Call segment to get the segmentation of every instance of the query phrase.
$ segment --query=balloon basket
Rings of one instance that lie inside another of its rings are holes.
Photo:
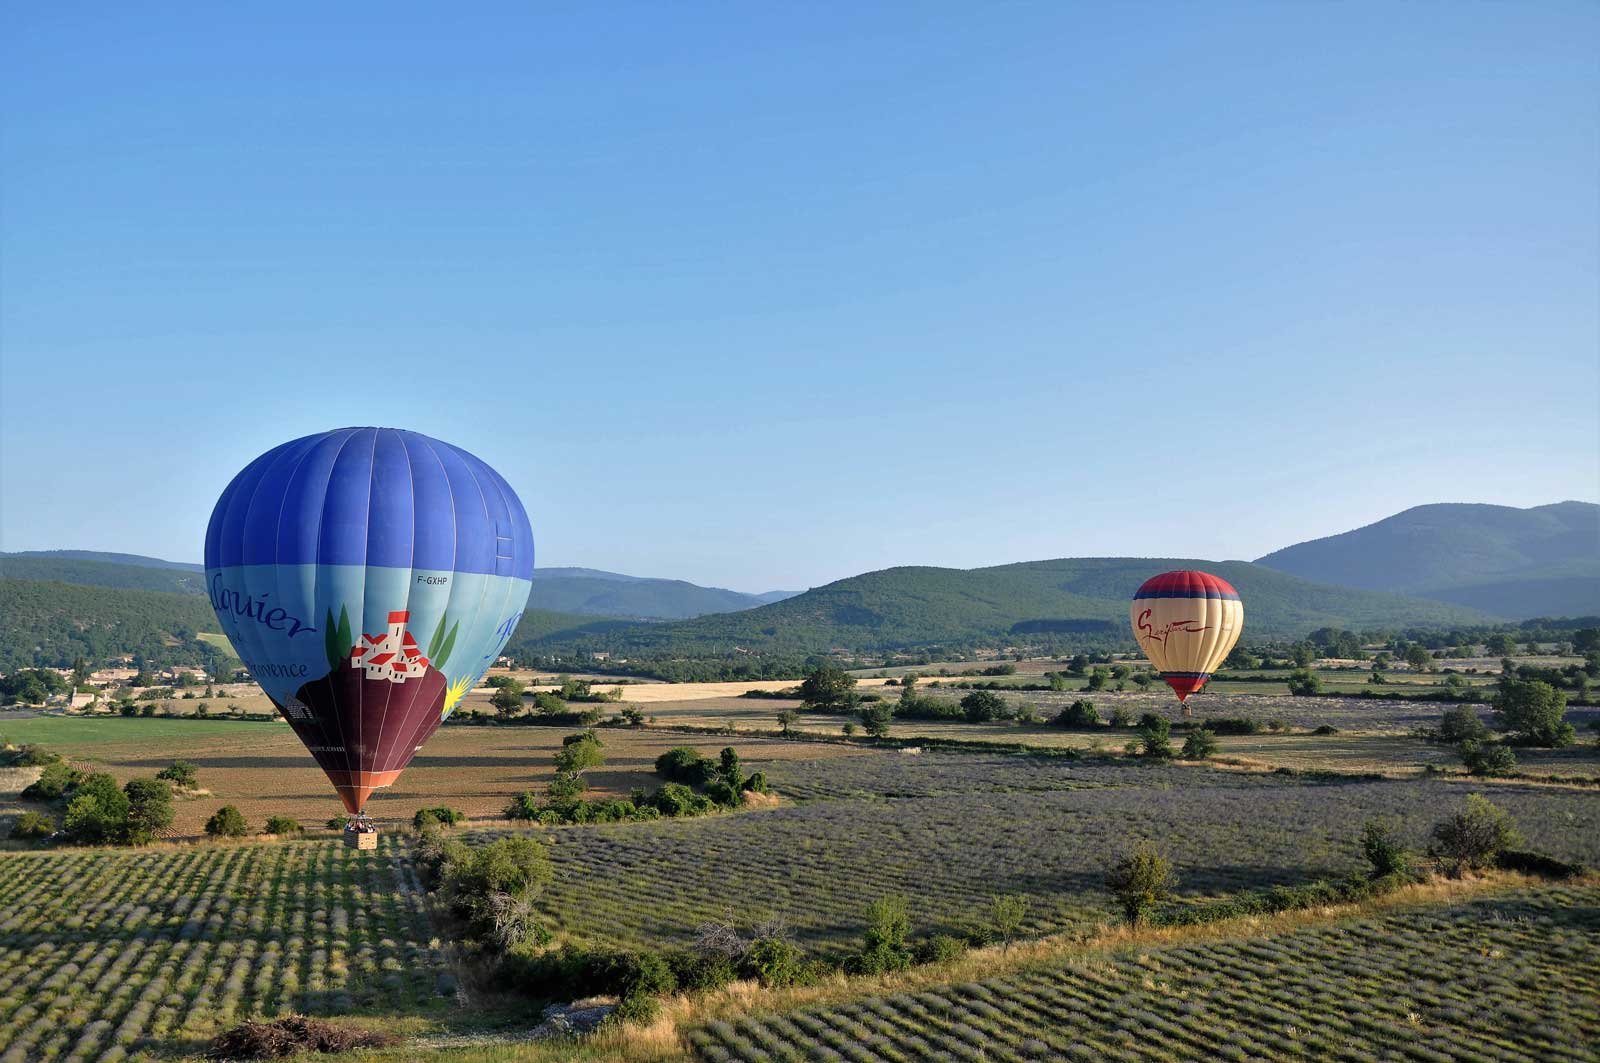
[[[352,819],[346,824],[343,834],[345,847],[358,850],[377,850],[378,829],[370,819],[363,816]]]

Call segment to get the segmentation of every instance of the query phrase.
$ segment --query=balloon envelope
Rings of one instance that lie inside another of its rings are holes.
[[[514,491],[492,468],[463,450],[414,432],[371,427],[338,429],[285,443],[251,462],[224,490],[212,514],[206,537],[205,571],[210,601],[235,651],[332,781],[349,812],[360,813],[373,789],[389,785],[500,653],[522,614],[531,588],[534,554],[530,522]]]
[[[1230,653],[1242,632],[1243,610],[1239,594],[1227,581],[1208,573],[1189,569],[1160,574],[1146,581],[1135,594],[1129,613],[1133,632],[1141,648],[1182,702],[1201,688]]]

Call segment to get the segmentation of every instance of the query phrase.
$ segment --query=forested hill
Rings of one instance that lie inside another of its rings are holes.
[[[753,608],[787,596],[783,591],[759,595],[696,585],[685,581],[631,576],[582,568],[536,569],[530,606],[553,612],[586,616],[652,620],[677,619]],[[200,595],[205,592],[203,571],[197,566],[132,555],[77,551],[43,551],[0,555],[0,576],[26,580],[47,580],[97,587],[162,591]]]
[[[1125,638],[1129,597],[1147,577],[1171,568],[1204,568],[1233,582],[1245,600],[1246,631],[1255,636],[1297,637],[1324,625],[1360,629],[1485,623],[1492,618],[1472,609],[1397,595],[1317,584],[1252,563],[1170,559],[1086,558],[1032,562],[972,570],[919,567],[892,568],[845,579],[757,609],[672,623],[620,626],[574,638],[568,633],[533,639],[514,636],[513,647],[524,654],[577,648],[639,654],[717,655],[744,652],[803,654],[839,650],[881,650],[964,644],[1054,633],[1070,638]]]
[[[1536,616],[1579,616],[1600,613],[1600,505],[1570,501],[1525,509],[1481,504],[1443,504],[1418,506],[1359,529],[1291,546],[1260,558],[1257,563],[1305,578],[1354,588],[1391,590],[1419,597],[1463,605],[1516,620]]]

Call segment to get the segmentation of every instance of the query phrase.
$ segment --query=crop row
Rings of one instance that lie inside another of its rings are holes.
[[[784,916],[800,941],[825,953],[843,948],[858,933],[864,906],[885,892],[906,894],[920,929],[962,929],[979,917],[996,893],[1024,894],[1030,901],[1024,933],[1037,935],[1108,917],[1110,910],[1102,885],[1105,866],[1136,839],[1156,839],[1179,866],[1182,894],[1192,899],[1352,872],[1363,865],[1355,840],[1365,818],[1393,816],[1411,842],[1420,847],[1431,824],[1457,808],[1472,787],[1432,780],[1370,781],[1239,774],[1186,767],[1092,765],[1033,758],[927,754],[919,757],[878,756],[773,765],[779,792],[812,797],[774,810],[696,820],[559,829],[548,834],[556,876],[542,903],[554,925],[595,942],[655,946],[684,940],[697,924],[731,910],[738,920]],[[1500,785],[1486,792],[1518,819],[1533,846],[1571,860],[1600,861],[1600,804],[1588,793]]]
[[[428,902],[396,845],[360,854],[328,841],[181,850],[61,851],[0,857],[0,895],[8,899],[0,918],[0,969],[9,973],[0,987],[0,1063],[40,1060],[117,1060],[190,1047],[230,1021],[291,1011],[346,1011],[428,1001],[445,963],[431,928]]]
[[[1600,978],[1600,888],[1537,889],[1453,906],[1424,907],[1266,938],[1244,938],[1080,958],[1016,975],[715,1023],[689,1034],[697,1053],[711,1063],[753,1060],[793,1061],[1032,1060],[1303,1059],[1432,1063],[1593,1060],[1600,1024],[1594,1005]]]

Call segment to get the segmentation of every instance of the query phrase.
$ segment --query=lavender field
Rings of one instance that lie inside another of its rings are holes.
[[[1600,1036],[1594,993],[1600,981],[1600,890],[1592,886],[1511,892],[1451,907],[1430,906],[1319,926],[1281,935],[1089,955],[1002,977],[898,994],[865,996],[843,1004],[715,1021],[688,1034],[699,1056],[710,1063],[758,1061],[1054,1060],[1222,1060],[1461,1061],[1589,1061]]]
[[[1361,866],[1356,834],[1369,816],[1393,817],[1410,843],[1421,848],[1431,825],[1461,805],[1468,793],[1482,792],[1513,814],[1532,846],[1566,858],[1600,862],[1600,802],[1592,792],[1511,785],[1487,786],[1431,779],[1373,780],[1233,773],[1194,766],[1094,763],[1019,756],[930,753],[787,762],[771,768],[772,784],[795,803],[774,810],[696,820],[569,828],[548,833],[557,876],[543,903],[569,933],[598,942],[655,947],[688,939],[697,923],[731,911],[739,920],[782,915],[798,940],[825,955],[843,950],[858,934],[864,905],[884,893],[906,894],[920,929],[958,929],[981,917],[994,893],[1023,893],[1029,900],[1025,934],[1040,935],[1112,916],[1102,885],[1105,866],[1134,841],[1156,839],[1178,866],[1182,897],[1195,900],[1244,889],[1349,873]]]

